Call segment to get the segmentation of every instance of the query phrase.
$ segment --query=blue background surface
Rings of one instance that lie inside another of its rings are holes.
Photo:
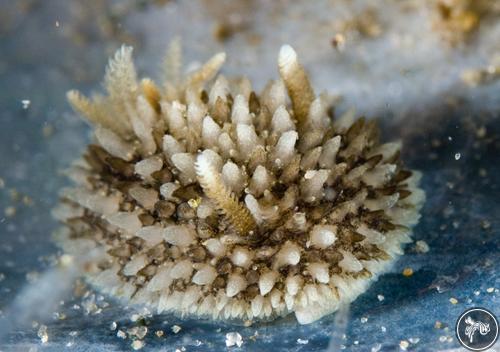
[[[244,342],[241,348],[233,347],[227,349],[257,351],[322,351],[335,346],[351,351],[397,351],[401,340],[417,342],[409,344],[408,350],[423,351],[459,348],[453,330],[457,317],[468,307],[485,307],[500,317],[500,204],[500,111],[489,108],[470,107],[474,97],[461,94],[456,100],[437,99],[436,103],[396,116],[388,106],[381,115],[384,140],[401,138],[404,144],[403,159],[407,165],[423,172],[422,186],[428,194],[421,220],[414,232],[415,240],[425,240],[430,247],[429,253],[416,253],[413,243],[407,246],[407,254],[350,306],[345,330],[336,314],[302,327],[291,317],[249,327],[165,316],[147,317],[144,322],[148,328],[143,351],[156,350],[174,351],[183,347],[188,351],[225,350],[225,333],[235,331],[241,334]],[[38,6],[29,13],[12,12],[10,27],[2,28],[0,72],[0,176],[6,185],[0,191],[0,276],[0,319],[8,334],[0,338],[0,351],[28,351],[35,346],[40,351],[109,351],[130,350],[131,339],[119,339],[109,326],[114,320],[122,330],[138,325],[130,320],[133,310],[104,297],[109,304],[100,314],[88,315],[73,306],[83,300],[68,295],[55,311],[66,314],[65,320],[45,317],[50,342],[42,345],[31,320],[22,325],[12,325],[9,320],[17,313],[11,306],[25,285],[30,285],[26,273],[42,273],[50,267],[51,257],[57,251],[50,241],[50,233],[58,226],[49,213],[57,201],[57,191],[68,182],[59,172],[80,153],[88,139],[88,128],[72,114],[65,101],[65,91],[76,86],[85,91],[98,85],[109,52],[118,46],[124,37],[105,38],[89,29],[87,33],[88,43],[78,47],[53,24],[57,18],[68,19],[70,15],[58,1]],[[26,205],[11,194],[13,189],[33,199],[33,205]],[[151,71],[150,62],[137,52],[140,67]],[[500,100],[500,86],[496,84],[486,88]],[[17,208],[14,216],[6,216],[3,211],[10,206]],[[415,273],[407,278],[400,273],[409,266]],[[166,332],[160,339],[153,333],[160,328]],[[29,108],[23,110],[22,99],[31,100]],[[176,335],[170,329],[175,324],[182,327]],[[298,344],[297,339],[308,340],[307,344]],[[454,298],[459,302],[453,305],[449,298]],[[436,321],[442,322],[441,328],[436,328]],[[339,337],[331,342],[331,335]],[[385,296],[381,302],[377,295]],[[4,2],[4,9],[11,5]]]

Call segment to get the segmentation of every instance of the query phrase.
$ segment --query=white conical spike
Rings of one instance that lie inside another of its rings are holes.
[[[156,190],[139,186],[134,186],[129,189],[129,195],[137,201],[141,205],[148,210],[153,210],[155,205],[158,200],[158,193]]]
[[[199,136],[202,132],[203,119],[206,114],[206,107],[203,105],[195,103],[189,103],[187,110],[187,123],[190,129],[194,129]]]
[[[122,273],[126,276],[132,276],[136,275],[138,271],[145,267],[148,263],[148,259],[147,255],[143,253],[136,256],[132,258],[131,259],[124,267]]]
[[[195,161],[195,157],[190,153],[178,153],[171,156],[173,157],[171,159],[174,165],[180,172],[180,179],[183,184],[188,184],[193,182],[196,180]]]
[[[246,179],[236,164],[231,161],[226,162],[222,168],[222,178],[227,187],[235,194],[238,195],[245,187]]]
[[[260,294],[263,296],[270,292],[274,286],[279,275],[278,272],[274,271],[270,271],[261,275],[259,279],[259,286]]]
[[[231,255],[231,261],[236,265],[244,268],[248,268],[252,263],[253,252],[244,247],[238,246],[233,249],[233,251]]]
[[[302,181],[300,185],[301,194],[307,202],[313,202],[318,200],[323,197],[323,186],[328,178],[329,174],[329,170],[310,170],[306,172]]]
[[[219,257],[224,255],[226,251],[226,247],[225,246],[220,240],[215,238],[211,238],[204,242],[203,244],[212,255],[216,257]]]
[[[172,268],[170,272],[170,276],[175,279],[185,279],[190,277],[192,273],[193,269],[192,263],[188,260],[182,260],[178,262],[172,267]]]
[[[176,139],[172,136],[168,134],[165,134],[163,138],[163,150],[170,159],[173,155],[178,153],[182,153],[186,151],[184,145],[183,145]]]
[[[179,183],[169,182],[164,184],[160,187],[160,192],[161,194],[166,200],[177,201],[177,198],[173,196],[174,192],[181,187]]]
[[[335,136],[327,141],[323,146],[321,155],[319,159],[319,163],[320,167],[325,168],[332,168],[336,163],[336,156],[340,147],[341,143],[341,136]]]
[[[125,212],[121,211],[116,213],[104,216],[108,223],[122,229],[131,234],[139,230],[142,226],[142,222],[140,221],[137,213]]]
[[[143,227],[137,231],[136,231],[135,235],[145,240],[147,246],[152,247],[162,242],[164,238],[163,236],[164,230],[165,229],[160,226],[157,225],[153,226],[147,226]]]
[[[317,262],[315,263],[311,263],[308,267],[308,271],[310,272],[311,276],[319,282],[322,283],[328,283],[330,278],[329,275],[329,267],[327,263],[321,262]]]
[[[326,248],[334,244],[337,238],[336,234],[337,230],[336,226],[330,225],[315,225],[311,231],[310,238],[311,244],[315,247],[322,249]]]
[[[244,277],[239,274],[234,273],[229,275],[226,287],[226,294],[228,297],[232,297],[236,295],[247,287],[247,282]]]
[[[167,289],[172,281],[172,279],[170,276],[170,271],[173,265],[172,263],[168,262],[163,265],[159,267],[156,273],[147,286],[147,290],[152,292],[159,291]]]
[[[227,100],[227,96],[230,92],[229,88],[229,84],[227,80],[224,76],[220,75],[219,75],[215,81],[210,91],[209,96],[209,102],[210,106],[214,106],[219,98],[225,101]]]
[[[239,124],[236,127],[238,146],[240,151],[245,158],[248,158],[256,147],[260,145],[258,137],[256,133],[253,125]]]
[[[148,180],[151,178],[151,174],[162,169],[163,165],[163,162],[161,158],[157,156],[153,156],[142,160],[138,162],[134,165],[134,170],[136,174],[140,175],[143,179]]]
[[[353,254],[349,252],[344,250],[340,250],[343,256],[343,259],[339,262],[339,266],[343,269],[348,272],[358,272],[362,270],[363,269],[363,265],[361,263]]]
[[[238,123],[247,124],[252,124],[252,119],[249,110],[248,102],[243,95],[237,95],[235,98],[232,109],[232,113],[231,118],[233,124],[240,124]]]
[[[236,145],[229,134],[226,132],[222,132],[219,136],[218,140],[218,144],[220,152],[223,157],[227,159],[235,156],[236,150]]]
[[[303,282],[304,281],[302,276],[300,275],[295,275],[293,276],[289,276],[286,280],[285,282],[287,291],[290,295],[295,296],[299,291],[302,286]]]
[[[258,295],[252,300],[251,305],[251,309],[254,317],[256,317],[260,316],[262,309],[264,301],[264,297],[260,295]]]
[[[271,122],[271,128],[273,132],[280,134],[287,131],[291,130],[295,130],[295,125],[292,120],[285,106],[281,105],[276,110],[273,115]]]
[[[164,235],[165,240],[169,243],[176,246],[185,247],[189,246],[194,240],[196,235],[193,229],[185,225],[170,225],[165,228]]]
[[[264,91],[261,96],[261,100],[268,109],[270,113],[274,114],[276,110],[279,106],[285,106],[286,102],[286,89],[283,82],[280,78],[279,80],[273,81],[267,85]]]
[[[212,283],[215,279],[217,276],[217,272],[215,268],[210,265],[204,264],[194,275],[192,279],[192,282],[198,285],[208,285]]]
[[[361,224],[355,231],[364,236],[366,238],[362,241],[369,244],[376,244],[376,245],[384,243],[386,238],[381,232],[375,230],[370,228],[365,224]]]
[[[161,107],[162,111],[164,111],[166,119],[170,134],[177,138],[180,138],[184,136],[187,128],[185,118],[184,118],[186,111],[186,106],[182,104],[177,101],[171,103],[167,102],[161,102]]]
[[[301,160],[300,168],[303,170],[310,170],[315,168],[318,162],[320,156],[322,152],[322,148],[323,147],[319,146],[318,147],[311,149],[305,153]]]
[[[296,153],[295,148],[295,144],[298,138],[298,133],[295,131],[287,131],[282,134],[277,143],[274,150],[273,157],[277,166],[281,168],[283,166],[288,164]]]
[[[300,261],[301,253],[300,248],[297,244],[287,241],[282,247],[275,257],[274,268],[276,269],[286,265],[297,265]]]
[[[397,142],[386,143],[378,146],[374,148],[369,152],[367,154],[367,158],[374,157],[372,156],[378,155],[382,155],[382,161],[385,161],[393,157],[400,150],[402,146],[402,142],[401,141],[397,141]]]
[[[220,172],[223,166],[223,160],[219,154],[211,149],[205,149],[201,154],[204,160],[205,160],[218,172]]]
[[[249,194],[245,196],[245,202],[246,206],[250,212],[257,223],[257,224],[261,224],[263,220],[263,219],[259,204],[257,200],[252,194]]]
[[[133,146],[125,141],[112,131],[101,127],[97,126],[94,132],[97,140],[102,147],[108,152],[112,155],[127,161],[131,161],[134,156],[135,150]]]
[[[208,148],[209,148],[217,144],[218,139],[221,132],[221,128],[220,127],[210,116],[206,116],[203,120],[202,131],[202,138],[204,145]]]
[[[328,127],[329,123],[327,113],[328,104],[324,101],[324,97],[320,96],[312,101],[309,111],[308,121],[308,125],[315,129],[321,130]]]
[[[254,196],[259,197],[266,189],[270,189],[274,181],[271,173],[262,165],[258,165],[255,170],[253,174],[250,183],[250,187],[249,185],[251,191]]]

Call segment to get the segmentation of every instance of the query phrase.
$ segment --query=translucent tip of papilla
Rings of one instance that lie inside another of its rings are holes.
[[[289,45],[283,45],[280,50],[279,54],[278,63],[281,68],[291,67],[290,66],[290,65],[297,61],[297,56],[295,50]]]

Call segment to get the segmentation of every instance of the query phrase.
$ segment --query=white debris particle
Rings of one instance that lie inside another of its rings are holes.
[[[113,331],[117,329],[117,323],[113,321],[110,325],[110,330]]]
[[[155,333],[157,337],[162,337],[164,335],[164,331],[162,330],[157,330]]]
[[[491,226],[491,222],[487,220],[482,220],[481,222],[481,226],[483,230],[488,230]]]
[[[381,331],[385,333],[387,329],[386,328],[385,326],[381,326]]]
[[[53,312],[53,319],[56,320],[64,320],[66,317],[67,316],[63,313],[57,312]]]
[[[132,342],[131,346],[134,350],[138,350],[143,348],[144,346],[144,342],[141,340],[136,340]]]
[[[416,337],[412,337],[407,340],[412,344],[417,344],[420,340],[420,338]]]
[[[453,297],[449,299],[450,303],[455,305],[456,303],[457,305],[458,301],[456,298]]]
[[[86,315],[93,314],[99,314],[99,309],[95,301],[95,294],[91,294],[90,296],[83,300],[81,304],[84,310]]]
[[[360,319],[361,323],[366,323],[368,320],[368,318],[366,317],[361,317]]]
[[[399,344],[400,348],[400,349],[404,350],[408,350],[407,349],[409,346],[409,342],[405,340],[401,340]]]
[[[346,349],[346,346],[344,345],[340,345],[340,349],[342,350]]]
[[[381,349],[382,345],[379,343],[376,344],[371,348],[371,352],[379,352]]]
[[[26,110],[27,109],[28,109],[31,103],[31,101],[27,99],[23,99],[22,101],[21,99],[22,107],[22,108]]]
[[[297,340],[297,344],[299,344],[303,345],[308,344],[309,340],[305,339],[302,339],[298,338]]]
[[[439,337],[439,341],[442,342],[446,342],[447,338],[447,337],[443,335]]]
[[[415,243],[415,249],[417,253],[427,253],[429,250],[429,246],[425,241],[421,240],[420,240]]]
[[[489,293],[493,293],[494,291],[494,287],[490,287],[485,290]]]
[[[121,330],[120,329],[117,333],[117,337],[121,338],[122,339],[126,339],[127,336],[125,332]]]
[[[9,217],[13,217],[16,213],[16,208],[12,206],[9,206],[5,208],[4,212],[5,216]]]
[[[227,347],[231,347],[237,345],[235,346],[241,347],[242,343],[243,345],[243,340],[241,335],[237,332],[231,332],[226,334],[226,338],[225,342]]]
[[[148,330],[146,326],[136,326],[138,327],[134,327],[127,329],[127,334],[128,332],[129,337],[133,336],[137,338],[138,339],[143,339],[146,335]]]
[[[76,337],[78,335],[78,331],[70,331],[69,334],[69,336],[74,337]]]
[[[74,344],[74,342],[72,341],[70,341],[66,343],[66,347],[72,347]]]
[[[171,328],[171,330],[175,333],[173,334],[177,334],[182,328],[181,327],[177,325],[173,325]]]
[[[385,299],[384,295],[379,294],[378,296],[377,294],[377,298],[379,301],[383,301]]]
[[[199,340],[195,340],[195,341],[194,345],[198,347],[199,345],[200,347],[203,343]]]
[[[138,314],[132,314],[130,318],[131,321],[134,322],[135,322],[141,318],[142,317]]]
[[[358,339],[357,341],[356,339],[353,343],[354,345],[358,345],[359,343]]]
[[[1,273],[0,274],[0,282],[2,282],[5,278],[5,274]]]
[[[459,160],[461,156],[461,153],[456,153],[455,156],[455,160]]]
[[[40,325],[40,327],[38,330],[37,335],[40,339],[43,345],[44,344],[48,342],[48,338],[47,327],[46,325]]]

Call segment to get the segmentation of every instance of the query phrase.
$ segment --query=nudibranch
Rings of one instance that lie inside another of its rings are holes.
[[[352,111],[336,117],[333,110],[334,98],[325,93],[316,96],[304,68],[299,62],[295,51],[287,44],[280,49],[278,61],[279,79],[270,81],[258,95],[247,78],[229,79],[218,73],[225,60],[225,53],[217,54],[194,72],[182,74],[180,45],[176,42],[171,45],[164,64],[165,78],[160,86],[147,78],[138,81],[132,58],[132,48],[123,46],[108,63],[104,83],[107,95],[95,95],[90,99],[75,91],[68,92],[69,103],[93,125],[93,142],[67,172],[74,185],[61,191],[61,202],[53,213],[64,224],[56,235],[56,241],[65,253],[77,256],[92,252],[99,253],[86,271],[89,282],[102,292],[123,299],[129,304],[147,305],[159,313],[166,312],[217,319],[249,321],[273,319],[293,312],[300,324],[307,324],[337,310],[340,305],[352,301],[403,252],[402,246],[410,241],[411,227],[417,223],[425,195],[419,187],[420,172],[405,169],[399,159],[401,142],[380,144],[376,120],[358,119]]]

